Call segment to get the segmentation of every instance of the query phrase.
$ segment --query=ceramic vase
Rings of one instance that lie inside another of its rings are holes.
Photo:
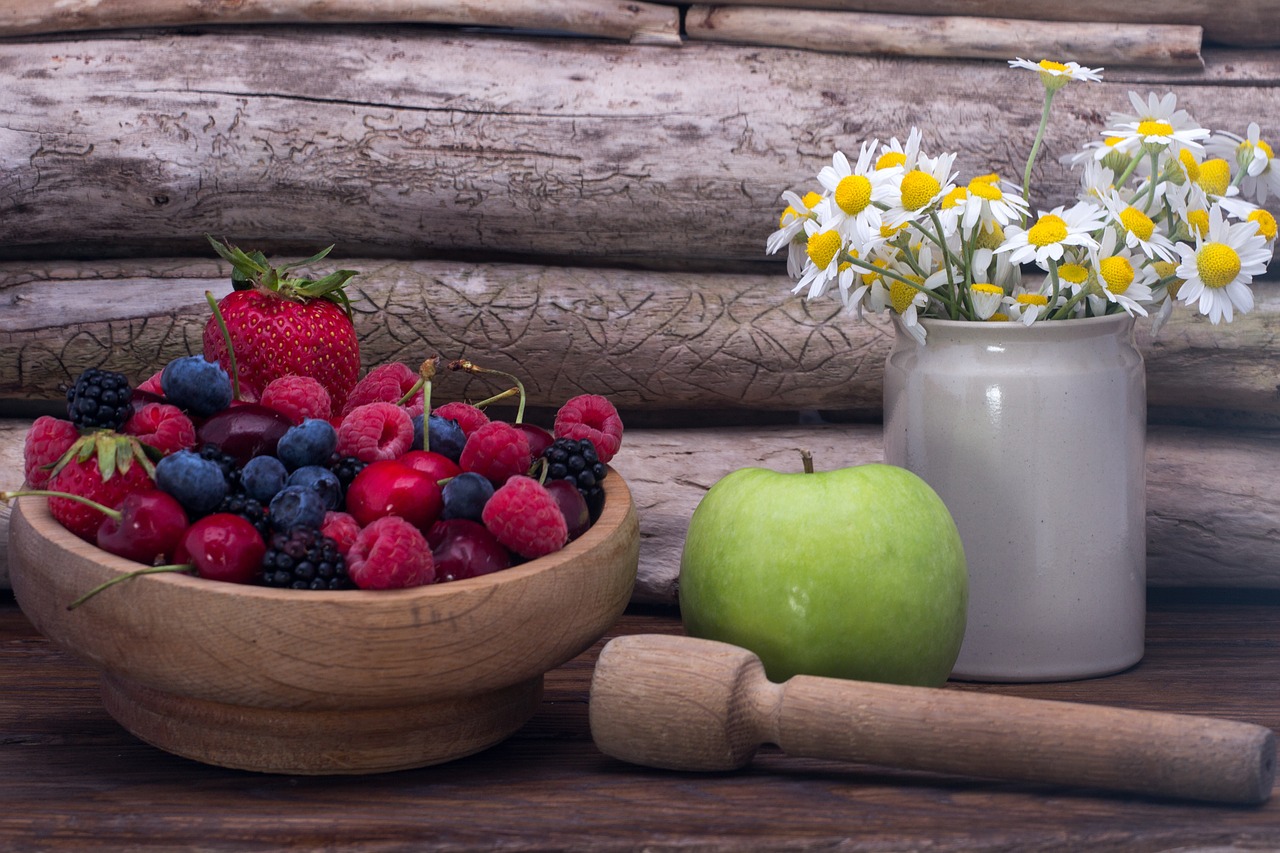
[[[922,320],[928,336],[923,345],[900,327],[885,367],[885,460],[917,473],[937,491],[953,514],[963,541],[970,574],[970,597],[966,634],[952,678],[981,681],[1053,681],[1100,676],[1126,669],[1143,657],[1145,617],[1145,459],[1146,392],[1143,359],[1133,342],[1133,318],[1123,314],[1095,318],[1023,324]]]

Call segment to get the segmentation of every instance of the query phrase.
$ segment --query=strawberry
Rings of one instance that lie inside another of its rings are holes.
[[[290,374],[314,378],[328,391],[335,411],[339,411],[359,378],[360,354],[347,296],[342,289],[356,272],[343,269],[316,280],[288,277],[291,270],[322,260],[333,246],[304,261],[277,267],[269,265],[262,253],[249,254],[208,237],[218,254],[233,265],[232,279],[235,290],[220,301],[202,336],[204,357],[219,362],[239,383],[239,397],[257,400],[270,381]],[[227,351],[227,339],[234,355],[234,364]],[[225,337],[218,318],[225,324]]]
[[[155,489],[154,467],[143,446],[136,438],[105,430],[97,430],[78,439],[57,463],[47,484],[48,490],[72,493],[114,509],[130,494]],[[49,497],[49,509],[54,518],[72,533],[87,541],[94,542],[99,527],[106,517],[103,513],[71,498]]]

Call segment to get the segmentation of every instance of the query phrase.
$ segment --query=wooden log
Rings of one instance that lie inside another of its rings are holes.
[[[0,259],[206,255],[205,231],[272,249],[339,244],[339,254],[410,257],[573,258],[574,263],[716,268],[740,261],[765,261],[763,245],[778,221],[781,191],[810,189],[833,151],[923,128],[926,151],[955,150],[962,178],[991,171],[1019,174],[1039,121],[1042,91],[1036,75],[995,62],[872,58],[703,43],[673,51],[581,39],[523,38],[411,28],[347,29],[274,27],[116,35],[8,43],[0,57],[9,111],[0,135],[0,215],[5,223]],[[1207,52],[1204,72],[1153,69],[1116,71],[1104,83],[1071,86],[1058,94],[1034,177],[1033,202],[1046,209],[1075,198],[1079,178],[1056,158],[1097,137],[1110,111],[1127,108],[1127,91],[1176,89],[1180,104],[1208,128],[1242,131],[1256,119],[1270,138],[1280,107],[1280,52]]]
[[[678,9],[634,0],[558,0],[554,5],[531,0],[488,0],[483,3],[461,4],[447,0],[217,0],[213,2],[186,0],[63,0],[53,4],[40,0],[10,0],[0,11],[0,37],[139,27],[161,27],[209,24],[363,24],[384,23],[503,27],[579,34],[651,44],[681,44]]]
[[[1240,47],[1268,47],[1280,45],[1280,19],[1271,0],[1235,0],[1228,10],[1211,0],[1169,0],[1165,2],[1115,3],[1110,0],[1075,0],[1065,3],[1054,0],[911,0],[909,12],[923,16],[975,16],[985,18],[1025,19],[1040,22],[1070,22],[1123,23],[1143,25],[1185,25],[1202,27],[1207,42]],[[890,0],[769,0],[768,6],[882,13],[904,12],[904,4]],[[756,5],[759,0],[727,0],[719,5]],[[1036,55],[1027,58],[1067,59],[1073,56]],[[1083,44],[1069,45],[1069,52],[1088,47]]]
[[[1148,430],[1147,522],[1149,586],[1190,586],[1280,589],[1280,554],[1274,547],[1280,512],[1280,431],[1222,431],[1155,425]],[[630,429],[624,435],[623,447],[611,463],[629,485],[639,514],[641,542],[639,572],[634,602],[667,605],[675,604],[679,560],[689,519],[701,496],[721,477],[739,467],[759,466],[781,471],[800,471],[799,448],[810,449],[820,470],[883,461],[880,427],[873,425],[810,425],[789,427],[698,429]],[[0,490],[19,488],[22,481],[22,442],[31,419],[0,419]],[[7,588],[7,507],[0,503],[0,587]]]
[[[1016,56],[1070,59],[1085,65],[1112,68],[1125,65],[1200,68],[1204,64],[1200,53],[1203,30],[1198,26],[1034,21],[1005,18],[870,13],[750,6],[693,5],[686,14],[685,30],[690,40],[798,48],[846,54],[930,57],[949,59],[1008,59]]]
[[[829,410],[877,416],[881,408],[883,364],[892,342],[891,326],[883,317],[864,321],[842,314],[837,300],[807,301],[791,294],[787,275],[739,275],[428,261],[409,262],[337,257],[334,264],[362,271],[351,287],[365,368],[397,359],[415,366],[428,356],[465,357],[522,376],[534,406],[554,406],[583,390],[607,394],[625,410],[733,410],[739,417],[759,411]],[[82,370],[94,365],[120,371],[139,382],[172,358],[200,351],[202,331],[209,314],[203,293],[228,291],[227,269],[214,261],[166,260],[0,265],[0,398],[57,399]],[[1181,308],[1154,341],[1147,321],[1139,321],[1151,405],[1183,412],[1249,412],[1280,425],[1280,395],[1275,374],[1275,341],[1280,333],[1280,282],[1255,283],[1255,310],[1217,327]],[[488,384],[465,385],[460,377],[437,382],[436,395],[478,394]]]

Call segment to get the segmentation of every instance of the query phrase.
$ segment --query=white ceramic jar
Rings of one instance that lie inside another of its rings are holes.
[[[899,329],[885,369],[885,460],[916,472],[937,491],[952,512],[964,544],[971,578],[966,635],[952,677],[980,681],[1041,681],[1074,679],[1114,673],[1137,663],[1143,655],[1145,618],[1145,458],[1146,398],[1143,358],[1133,343],[1133,318],[1123,314],[1096,318],[1023,324],[924,320],[928,341],[923,345]]]

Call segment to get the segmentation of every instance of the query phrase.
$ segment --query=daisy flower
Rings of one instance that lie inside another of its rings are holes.
[[[1128,94],[1136,114],[1113,114],[1109,122],[1114,128],[1103,132],[1104,136],[1117,138],[1116,150],[1131,154],[1141,151],[1158,151],[1168,149],[1176,153],[1186,147],[1198,150],[1203,147],[1198,140],[1208,137],[1210,132],[1206,129],[1198,126],[1185,110],[1176,110],[1176,94],[1168,93],[1158,101],[1154,93],[1149,93],[1146,103],[1133,91]]]
[[[1000,308],[1005,299],[1005,293],[1002,287],[986,282],[975,282],[969,286],[971,304],[978,319],[987,320]]]
[[[919,149],[922,138],[922,134],[919,129],[913,127],[904,146],[895,136],[881,146],[881,153],[874,166],[878,170],[891,169],[895,167],[905,167],[909,162],[913,168],[919,156]]]
[[[1139,249],[1149,258],[1157,258],[1168,261],[1175,260],[1177,254],[1170,239],[1158,229],[1156,224],[1146,213],[1124,200],[1117,191],[1113,190],[1102,197],[1102,202],[1112,226],[1123,231],[1126,245],[1132,249]]]
[[[1091,260],[1098,276],[1099,293],[1089,293],[1087,298],[1095,315],[1106,314],[1108,303],[1116,303],[1129,314],[1148,315],[1143,303],[1149,303],[1152,298],[1151,282],[1156,278],[1154,271],[1145,263],[1146,258],[1135,254],[1126,247],[1121,246],[1116,230],[1108,228],[1097,250],[1092,252]]]
[[[783,246],[792,242],[795,238],[803,233],[805,222],[816,217],[814,209],[822,200],[822,196],[814,192],[807,193],[803,199],[790,190],[783,192],[782,197],[787,204],[779,219],[779,228],[770,234],[766,244],[767,254],[774,254]]]
[[[1180,243],[1177,248],[1182,259],[1175,273],[1183,282],[1177,296],[1184,305],[1196,304],[1199,312],[1208,316],[1211,323],[1217,324],[1222,318],[1232,322],[1234,310],[1246,314],[1253,306],[1253,296],[1249,286],[1255,276],[1263,274],[1271,257],[1257,223],[1252,221],[1230,224],[1217,204],[1209,210],[1207,236],[1197,234],[1195,248]]]
[[[838,279],[841,253],[844,248],[844,240],[835,229],[824,229],[815,221],[809,220],[805,223],[807,263],[792,293],[797,294],[807,290],[807,299],[815,299],[824,294],[828,286]]]
[[[1058,261],[1063,258],[1066,246],[1096,247],[1096,242],[1091,235],[1105,224],[1103,208],[1086,201],[1082,201],[1069,208],[1060,206],[1047,213],[1042,211],[1036,223],[1026,230],[1014,225],[1008,226],[1008,239],[995,251],[1000,252],[1010,252],[1010,262],[1016,264],[1033,261],[1046,270],[1050,261]]]
[[[1057,303],[1051,303],[1052,295],[1052,286],[1047,276],[1037,288],[1017,287],[1005,300],[1005,312],[1010,319],[1031,327],[1037,320],[1045,318],[1065,300],[1060,293]]]
[[[963,204],[961,224],[967,233],[981,222],[984,231],[991,232],[996,224],[1003,228],[1016,221],[1022,223],[1029,214],[1029,206],[1016,187],[1000,179],[998,175],[993,173],[976,177],[969,182]]]
[[[851,164],[843,152],[837,151],[833,156],[831,165],[824,167],[816,177],[826,191],[819,214],[825,227],[835,228],[846,234],[856,226],[864,231],[880,229],[881,215],[878,205],[887,200],[891,192],[890,182],[897,169],[875,170],[871,162],[878,142],[862,143],[856,164]]]
[[[1020,58],[1008,61],[1011,68],[1021,68],[1037,72],[1046,90],[1056,91],[1072,81],[1080,81],[1101,82],[1100,72],[1104,70],[1100,67],[1095,69],[1084,67],[1073,61],[1064,63],[1047,60],[1042,60],[1038,63]]]
[[[1215,135],[1210,141],[1211,151],[1224,159],[1232,158],[1245,171],[1238,184],[1242,194],[1256,199],[1259,204],[1264,204],[1270,195],[1280,196],[1280,165],[1276,164],[1274,150],[1260,135],[1259,125],[1254,122],[1249,125],[1245,138],[1226,132]]]
[[[895,279],[890,281],[888,287],[891,307],[900,320],[904,329],[920,344],[924,345],[927,331],[919,323],[920,311],[928,306],[929,298],[927,292],[918,289],[902,281]],[[921,287],[926,287],[925,280],[914,274],[906,277],[913,281]]]
[[[916,221],[953,189],[956,173],[952,172],[952,166],[957,155],[953,152],[933,158],[920,155],[913,164],[909,161],[904,164],[902,173],[892,184],[887,209],[883,212],[884,224],[892,228]]]

